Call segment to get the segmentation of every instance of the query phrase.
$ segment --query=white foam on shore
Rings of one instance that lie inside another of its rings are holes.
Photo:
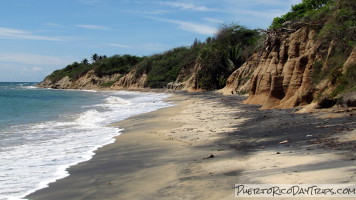
[[[69,175],[66,169],[81,162],[91,159],[94,155],[95,150],[103,146],[115,142],[114,137],[120,135],[121,129],[114,127],[108,125],[135,115],[153,111],[171,105],[161,100],[169,96],[166,94],[148,93],[126,92],[107,92],[102,94],[107,96],[100,105],[87,106],[87,110],[74,116],[70,116],[60,121],[49,121],[33,124],[27,124],[13,127],[3,134],[16,135],[16,137],[5,138],[6,142],[13,145],[5,147],[0,147],[0,200],[21,199],[33,192],[48,186],[48,184]]]

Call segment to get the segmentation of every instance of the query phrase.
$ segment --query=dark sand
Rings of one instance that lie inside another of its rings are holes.
[[[255,106],[241,104],[242,96],[223,96],[212,93],[197,93],[193,94],[177,93],[168,100],[178,105],[133,117],[115,125],[125,129],[123,134],[117,137],[116,142],[99,149],[93,159],[69,168],[70,176],[53,183],[48,187],[29,195],[27,198],[33,200],[82,200],[141,199],[234,199],[234,184],[261,183],[281,184],[340,183],[356,183],[355,127],[356,123],[355,112],[343,112],[336,118],[322,118],[323,113],[307,114],[294,114],[297,109],[283,110],[260,110]]]

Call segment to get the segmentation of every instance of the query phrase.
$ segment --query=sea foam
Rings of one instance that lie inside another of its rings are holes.
[[[161,100],[169,96],[167,94],[122,92],[103,92],[104,98],[102,103],[86,107],[84,112],[65,116],[53,121],[43,121],[39,123],[25,124],[14,126],[3,131],[2,134],[10,137],[4,137],[2,142],[9,144],[5,147],[0,147],[0,200],[13,200],[22,199],[29,194],[35,191],[48,186],[48,184],[69,175],[66,169],[81,162],[91,159],[94,154],[94,151],[103,146],[115,142],[114,137],[120,135],[122,129],[108,125],[135,115],[156,110],[171,105]]]

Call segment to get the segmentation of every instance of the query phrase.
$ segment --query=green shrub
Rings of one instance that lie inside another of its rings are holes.
[[[291,11],[279,17],[274,18],[274,19],[270,27],[270,29],[276,29],[281,28],[284,22],[291,21],[299,21],[303,19],[304,17],[316,15],[321,12],[326,12],[322,8],[335,1],[333,0],[303,0],[302,3],[294,5],[291,7]]]
[[[156,88],[160,88],[166,86],[170,82],[174,82],[182,68],[187,68],[193,66],[197,57],[197,52],[200,47],[179,47],[161,54],[150,57],[146,60],[144,64],[139,64],[138,69],[139,72],[143,72],[147,73],[148,77],[147,84],[148,87]]]
[[[60,80],[64,77],[67,76],[72,80],[76,80],[81,76],[91,69],[91,65],[89,65],[81,63],[74,62],[73,64],[69,65],[65,68],[61,70],[56,70],[50,75],[46,77],[48,78],[54,83]]]
[[[327,62],[327,65],[323,67],[322,63],[318,61],[314,63],[313,70],[313,77],[312,75],[313,84],[318,84],[322,80],[327,80],[331,85],[335,87],[335,88],[330,95],[331,98],[333,98],[340,94],[348,91],[352,91],[356,89],[356,65],[349,66],[345,73],[342,72],[343,68],[343,65],[348,58],[348,54],[345,54],[342,50],[344,49],[335,49],[330,56]]]
[[[197,75],[198,87],[205,90],[211,90],[223,88],[229,75],[235,70],[239,68],[253,53],[261,37],[260,33],[256,30],[249,29],[243,26],[235,24],[231,24],[229,25],[223,25],[209,44],[207,44],[199,51],[199,60],[202,64],[202,68]]]
[[[95,73],[96,74],[100,77],[107,75],[116,74],[114,73],[124,74],[128,73],[132,68],[132,67],[138,63],[143,59],[141,58],[136,56],[126,55],[121,56],[119,55],[114,55],[114,56],[102,59],[93,64],[94,65]]]

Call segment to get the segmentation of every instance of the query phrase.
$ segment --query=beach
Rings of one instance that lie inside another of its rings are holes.
[[[356,162],[355,130],[356,124],[355,110],[340,110],[310,113],[295,113],[300,109],[268,110],[260,110],[259,106],[242,104],[245,97],[237,95],[225,96],[213,92],[197,93],[176,92],[165,101],[176,105],[132,117],[113,125],[124,129],[121,135],[117,137],[115,143],[107,145],[97,150],[91,160],[77,164],[68,169],[70,176],[52,183],[48,187],[31,194],[27,198],[33,200],[64,199],[68,200],[129,199],[235,199],[235,184],[356,184],[355,168]]]

